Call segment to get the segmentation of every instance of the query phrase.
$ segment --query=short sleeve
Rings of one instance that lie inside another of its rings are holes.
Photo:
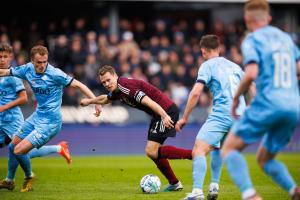
[[[13,76],[15,76],[22,79],[26,80],[26,75],[25,77],[26,73],[26,71],[28,67],[25,63],[25,65],[23,65],[15,67],[10,68],[10,74]]]
[[[246,65],[253,62],[258,63],[259,63],[259,58],[258,53],[254,47],[254,42],[252,38],[250,37],[248,37],[243,41],[242,46],[243,62],[244,65]]]
[[[211,70],[208,64],[206,63],[208,62],[204,62],[200,67],[198,71],[197,82],[203,83],[204,84],[208,84],[210,82],[211,78]]]
[[[293,43],[294,45],[294,52],[296,61],[300,61],[300,52],[298,47],[296,47],[298,46]]]
[[[54,68],[54,71],[53,75],[55,76],[53,76],[56,83],[59,85],[67,86],[70,85],[73,80],[73,78],[61,70],[57,68]]]
[[[18,92],[24,90],[25,90],[25,88],[22,80],[18,78],[15,77],[14,80],[15,78],[16,90]]]

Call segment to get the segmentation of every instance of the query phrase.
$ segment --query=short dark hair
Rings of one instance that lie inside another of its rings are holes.
[[[0,46],[0,52],[6,52],[10,54],[14,53],[13,52],[13,50],[12,46],[7,43],[1,43]]]
[[[218,48],[220,44],[219,37],[215,35],[206,35],[202,37],[200,41],[200,48],[210,49],[213,50],[211,49],[216,49]]]
[[[115,70],[112,66],[106,65],[104,66],[103,66],[99,69],[98,74],[98,76],[102,76],[106,73],[108,72],[113,75],[117,73],[116,72]]]
[[[40,45],[36,45],[38,46],[35,46],[31,49],[30,54],[32,60],[36,54],[40,54],[41,56],[50,54],[48,53],[48,49],[44,46]]]

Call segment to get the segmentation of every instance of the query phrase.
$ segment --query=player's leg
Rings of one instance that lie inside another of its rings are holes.
[[[222,166],[222,159],[220,149],[217,148],[217,149],[212,150],[210,154],[211,158],[210,162],[211,170],[211,182],[209,188],[209,193],[207,199],[209,200],[213,200],[217,199],[219,188],[219,183],[221,174]]]
[[[239,188],[242,194],[242,198],[245,199],[249,199],[255,196],[256,192],[253,186],[250,176],[247,163],[245,159],[241,153],[240,152],[246,145],[242,139],[238,136],[232,133],[229,133],[228,137],[226,139],[223,147],[222,148],[222,155],[224,159],[224,161],[227,166],[227,168],[231,177],[235,183]]]
[[[269,133],[265,135],[262,141],[262,145],[261,145],[257,154],[257,160],[260,166],[264,171],[268,175],[272,178],[274,182],[275,182],[290,194],[293,198],[297,196],[300,198],[300,193],[296,191],[298,191],[297,186],[295,182],[284,163],[274,159],[279,151],[287,145],[291,138],[295,125],[297,122],[297,117],[292,115],[284,115],[283,119],[280,119],[280,123],[276,123],[273,129],[271,129]]]
[[[170,189],[169,191],[181,190],[182,189],[182,185],[177,178],[172,169],[170,165],[168,160],[164,158],[158,158],[158,150],[162,143],[164,142],[166,138],[156,138],[156,140],[160,140],[159,142],[155,141],[148,140],[145,150],[147,156],[153,160],[157,167],[161,172],[167,179],[169,183],[170,184],[166,187]]]
[[[69,164],[72,162],[71,158],[71,154],[70,154],[67,142],[63,141],[56,145],[47,145],[40,147],[42,148],[37,149],[35,148],[31,150],[28,154],[29,154],[30,158],[41,157],[51,154],[56,153],[60,154],[63,158],[64,157],[68,164]]]
[[[210,151],[214,149],[214,147],[202,140],[197,138],[193,150],[193,165],[192,169],[193,173],[192,172],[193,182],[193,188],[192,193],[188,194],[185,198],[186,199],[197,199],[201,200],[204,199],[203,186],[206,173],[207,169],[207,165],[206,156]]]
[[[180,148],[173,146],[165,145],[161,145],[158,150],[158,154],[159,158],[174,159],[192,159],[192,150],[191,150]]]

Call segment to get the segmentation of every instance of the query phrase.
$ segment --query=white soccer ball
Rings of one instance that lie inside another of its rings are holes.
[[[140,186],[143,192],[144,193],[151,194],[159,192],[161,185],[161,184],[160,180],[158,176],[152,174],[148,174],[143,177],[140,182]]]

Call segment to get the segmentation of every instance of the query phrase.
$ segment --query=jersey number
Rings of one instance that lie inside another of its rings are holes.
[[[275,62],[274,77],[274,87],[279,88],[290,88],[292,84],[291,75],[291,57],[289,53],[285,52],[275,52],[277,53],[273,54],[273,58]]]

